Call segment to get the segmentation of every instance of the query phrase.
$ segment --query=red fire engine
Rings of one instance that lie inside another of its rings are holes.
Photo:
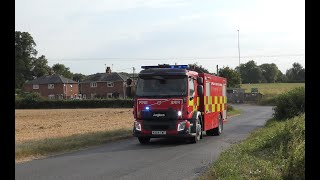
[[[188,70],[188,65],[164,65],[154,66],[142,66],[142,70],[138,76],[136,94],[134,98],[134,108],[133,112],[135,121],[134,120],[133,135],[138,138],[141,144],[149,143],[151,138],[168,137],[182,137],[194,143],[203,138],[203,130],[208,135],[212,136],[221,134],[223,129],[223,123],[226,119],[227,104],[226,90],[227,80],[221,77],[205,73],[199,73]]]

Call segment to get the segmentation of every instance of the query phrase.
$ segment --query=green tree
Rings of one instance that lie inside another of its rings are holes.
[[[73,80],[79,82],[77,81],[82,82],[86,77],[86,76],[80,73],[76,73],[74,74],[73,75],[73,79],[72,77]]]
[[[261,68],[257,66],[255,62],[252,60],[244,64],[240,64],[240,66],[236,67],[236,71],[239,71],[239,68],[240,68],[241,79],[242,83],[260,83],[262,81],[263,77],[262,73]]]
[[[297,63],[293,63],[292,68],[291,68],[286,71],[286,75],[288,80],[288,82],[305,82],[305,69],[300,65],[302,64]]]
[[[36,44],[31,35],[27,32],[25,32],[15,31],[15,88],[21,88],[24,83],[28,80],[29,80],[33,79],[31,70],[32,68],[33,61],[37,54],[37,50],[35,48]]]
[[[52,67],[52,70],[57,74],[61,75],[67,78],[72,79],[73,77],[72,71],[71,73],[68,67],[67,67],[63,64],[56,63],[58,64],[54,64]]]
[[[40,56],[39,58],[35,58],[33,62],[33,66],[32,73],[34,77],[40,77],[46,75],[48,75],[51,69],[49,65],[48,67],[48,62],[44,55]]]
[[[208,70],[201,65],[198,65],[197,62],[196,63],[190,64],[189,65],[189,66],[188,70],[197,71],[195,72],[202,73],[210,73]]]
[[[285,74],[284,74],[279,70],[278,69],[277,77],[276,78],[276,82],[278,83],[282,83],[280,82],[284,83],[282,82],[287,82],[287,78]]]
[[[263,64],[259,66],[261,69],[263,77],[266,81],[268,83],[274,83],[276,80],[279,70],[277,66],[275,65],[277,64],[272,63],[270,64]]]
[[[227,79],[227,87],[240,87],[240,75],[238,71],[232,69],[227,66],[227,67],[220,68],[218,72],[219,72],[219,76],[223,77]]]

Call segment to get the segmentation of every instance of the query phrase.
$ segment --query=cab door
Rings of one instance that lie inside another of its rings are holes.
[[[192,113],[190,113],[191,117],[189,118],[191,118],[194,111],[196,111],[198,108],[197,98],[198,99],[196,92],[195,94],[195,82],[194,78],[190,77],[188,79],[188,111]]]

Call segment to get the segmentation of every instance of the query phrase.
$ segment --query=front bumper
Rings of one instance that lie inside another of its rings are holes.
[[[180,132],[166,131],[169,133],[162,135],[164,134],[158,134],[156,135],[152,134],[152,131],[138,131],[134,129],[133,130],[133,136],[135,137],[139,137],[156,138],[182,138],[195,137],[196,135],[196,133],[189,133],[189,130],[179,131]]]

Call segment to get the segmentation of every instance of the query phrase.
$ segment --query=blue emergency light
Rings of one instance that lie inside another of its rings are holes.
[[[163,65],[159,64],[158,66],[141,66],[142,69],[146,69],[157,68],[168,68],[175,69],[173,68],[180,69],[186,69],[190,66],[186,65],[176,65],[162,64]]]

